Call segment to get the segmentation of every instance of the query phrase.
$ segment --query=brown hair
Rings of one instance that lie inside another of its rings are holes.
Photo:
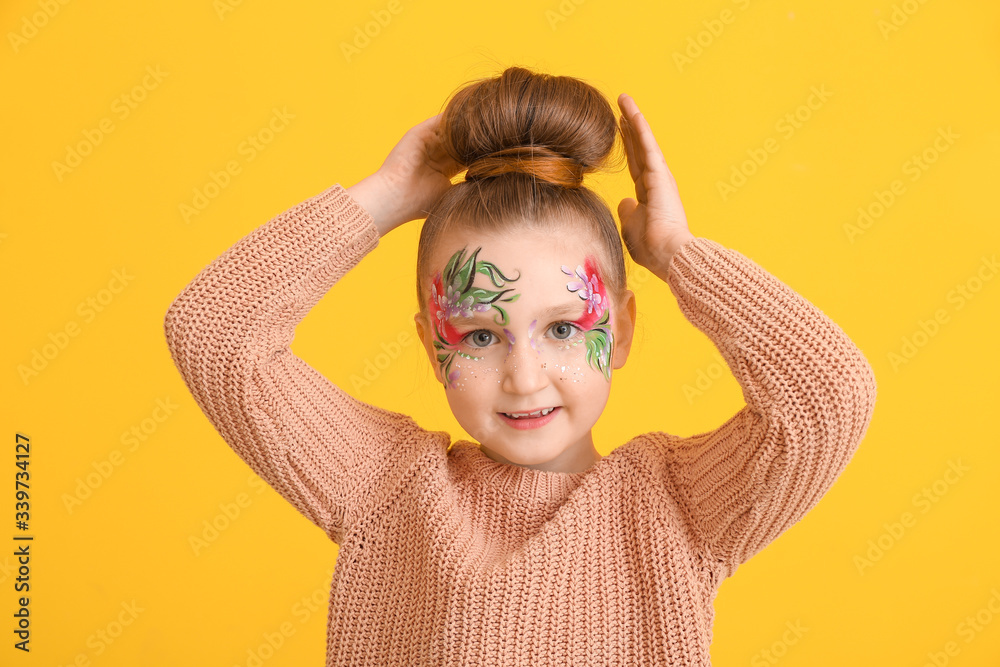
[[[621,305],[626,288],[626,273],[622,241],[613,215],[601,197],[583,185],[583,175],[595,171],[609,171],[608,163],[619,170],[625,162],[623,144],[615,142],[619,132],[614,108],[597,88],[577,78],[536,73],[516,65],[491,78],[480,79],[464,86],[449,100],[443,112],[440,126],[444,149],[460,166],[468,168],[464,181],[452,185],[429,212],[420,232],[417,265],[417,295],[421,314],[427,315],[425,283],[432,277],[428,264],[436,241],[448,230],[458,227],[490,233],[511,232],[525,228],[551,230],[555,224],[562,229],[584,230],[594,238],[601,251],[595,254],[610,299]]]

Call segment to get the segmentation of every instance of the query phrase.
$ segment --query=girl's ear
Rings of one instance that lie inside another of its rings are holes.
[[[624,366],[631,348],[634,334],[636,314],[635,296],[633,290],[625,290],[625,302],[614,314],[614,334],[613,369],[618,369]]]
[[[418,310],[414,317],[418,337],[420,340],[426,352],[436,379],[443,384],[443,380],[440,373],[440,366],[437,362],[436,355],[432,342],[433,333],[426,320]]]

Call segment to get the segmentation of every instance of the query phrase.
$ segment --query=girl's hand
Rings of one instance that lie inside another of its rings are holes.
[[[635,182],[636,198],[625,198],[619,204],[618,211],[622,226],[622,237],[633,260],[665,280],[670,261],[677,249],[686,242],[695,238],[689,229],[675,180],[667,165],[650,127],[629,94],[622,93],[617,99],[623,115],[620,120],[631,178]]]
[[[383,164],[376,172],[348,189],[352,195],[375,219],[380,236],[409,221],[424,218],[432,207],[452,185],[451,178],[461,171],[461,167],[443,150],[439,133],[441,114],[437,114],[410,129],[390,152]]]

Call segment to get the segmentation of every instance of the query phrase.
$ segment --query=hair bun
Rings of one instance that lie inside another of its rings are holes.
[[[618,127],[613,109],[597,89],[583,81],[572,77],[536,73],[522,67],[509,67],[498,76],[467,84],[449,102],[442,117],[442,138],[445,149],[454,160],[467,167],[466,180],[475,181],[510,174],[525,174],[535,179],[566,188],[582,187],[585,174],[597,170],[605,164],[615,145]]]

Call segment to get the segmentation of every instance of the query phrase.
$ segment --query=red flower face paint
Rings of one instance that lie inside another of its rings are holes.
[[[563,273],[578,278],[567,283],[567,289],[578,294],[587,304],[587,312],[574,323],[585,332],[587,362],[593,367],[603,373],[606,379],[610,380],[611,370],[611,360],[614,336],[611,329],[610,304],[593,255],[588,255],[583,266],[578,266],[575,273],[566,265],[560,266]]]
[[[463,336],[450,321],[452,317],[471,317],[474,312],[486,312],[496,308],[501,318],[495,322],[500,326],[508,324],[507,313],[498,303],[516,301],[519,294],[510,294],[514,289],[494,290],[473,287],[475,277],[479,272],[487,275],[495,287],[504,287],[505,282],[518,280],[506,276],[491,262],[476,260],[481,247],[475,250],[469,258],[465,259],[466,247],[452,255],[443,272],[439,272],[431,283],[429,304],[428,308],[435,334],[434,346],[437,351],[437,358],[445,381],[449,385],[459,377],[460,371],[451,369],[453,360]]]

